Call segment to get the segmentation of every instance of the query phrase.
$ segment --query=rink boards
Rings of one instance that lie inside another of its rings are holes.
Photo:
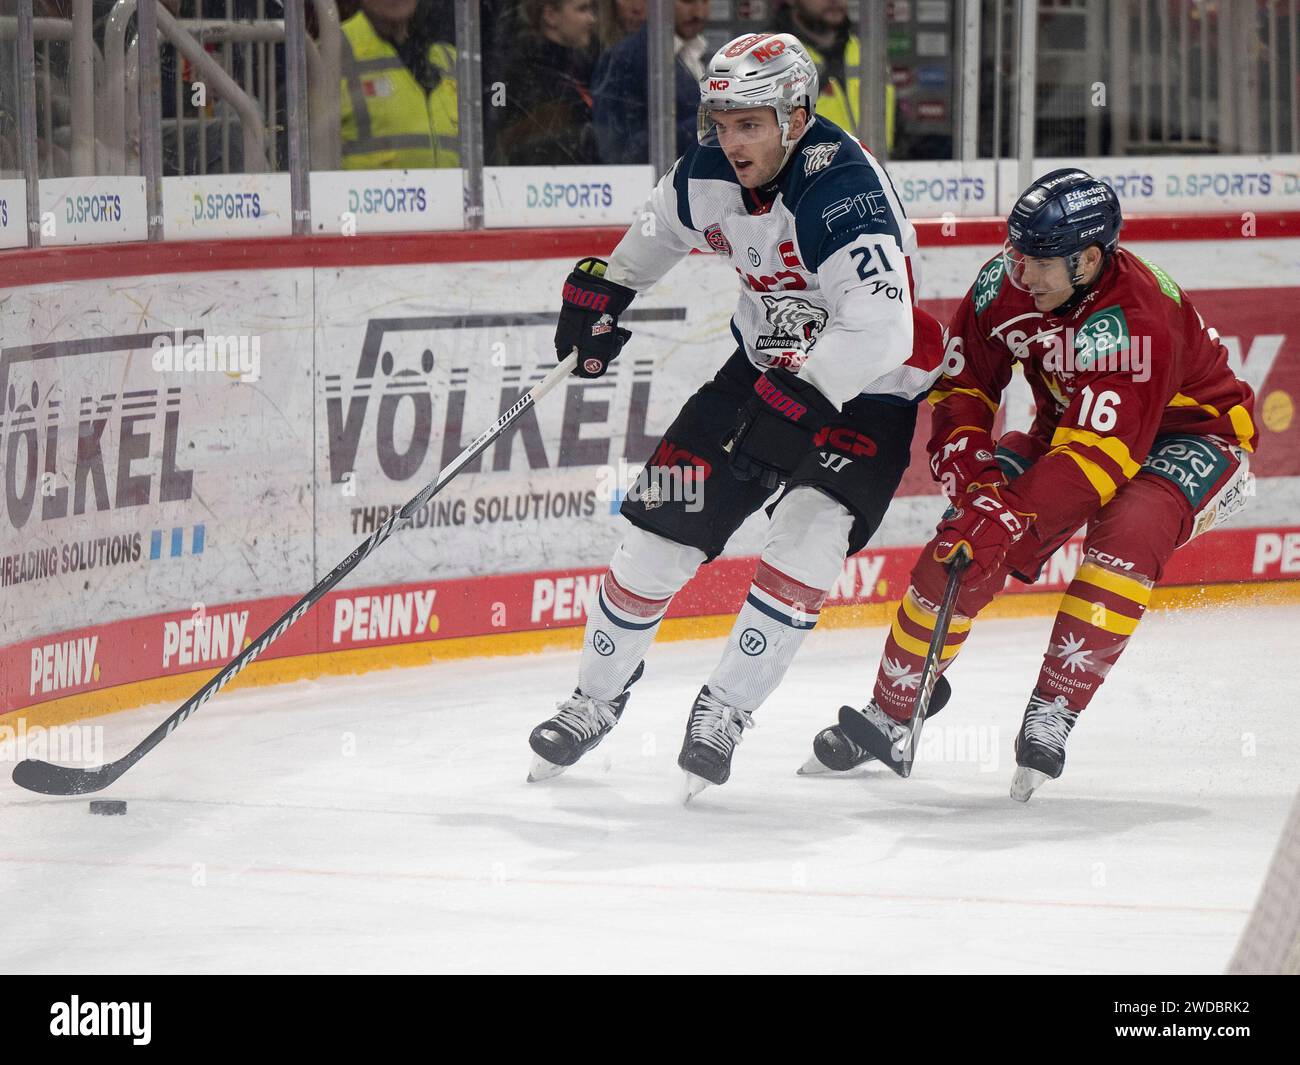
[[[164,262],[148,247],[119,247],[114,262],[38,287],[11,286],[0,300],[0,713],[32,707],[56,717],[124,707],[188,692],[330,569],[551,364],[556,288],[574,258],[564,242],[607,253],[612,234],[494,234],[490,245],[468,234],[440,237],[391,266],[372,242],[366,266],[328,242],[301,242],[291,254],[270,254],[278,245],[228,241],[220,254],[172,245]],[[423,661],[440,654],[500,653],[576,641],[601,570],[620,535],[619,498],[677,409],[731,351],[728,323],[737,278],[723,262],[692,255],[626,316],[635,336],[606,379],[566,384],[399,532],[246,674],[262,682]],[[1190,293],[1257,394],[1259,494],[1232,527],[1208,534],[1174,559],[1165,586],[1287,581],[1300,576],[1300,430],[1293,413],[1300,382],[1300,287],[1300,241],[1267,236],[1229,240],[1169,240],[1148,222],[1133,248],[1161,265]],[[829,600],[847,620],[868,620],[905,587],[907,572],[942,508],[923,463],[915,461],[872,548],[851,560]],[[702,572],[673,604],[671,635],[715,632],[741,601],[761,538],[762,514],[744,526],[722,560]],[[924,222],[923,304],[945,320],[993,246],[985,225],[974,243]],[[1034,589],[1013,585],[1027,609],[1047,610],[1078,564],[1076,545],[1061,554]],[[1017,374],[1004,411],[1007,427],[1028,424],[1027,388]],[[913,446],[921,455],[929,429],[925,410]],[[1285,216],[1259,231],[1295,230]]]

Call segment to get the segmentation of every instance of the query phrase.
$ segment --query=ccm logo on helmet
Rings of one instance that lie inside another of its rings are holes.
[[[871,438],[846,427],[832,428],[827,427],[820,430],[814,438],[814,446],[820,448],[828,445],[838,451],[860,457],[868,457],[876,454],[877,446]]]
[[[607,309],[609,301],[608,295],[588,290],[582,290],[566,282],[563,288],[563,301],[575,306],[603,312]]]
[[[709,81],[708,87],[710,91],[724,91],[729,88],[729,80],[718,80],[714,79]]]

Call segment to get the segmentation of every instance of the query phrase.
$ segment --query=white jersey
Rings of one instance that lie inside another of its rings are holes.
[[[612,254],[606,277],[639,292],[649,289],[693,248],[726,256],[740,276],[739,300],[730,325],[737,344],[759,370],[782,366],[807,380],[838,406],[862,393],[913,401],[926,394],[939,373],[935,353],[913,353],[914,286],[919,277],[916,236],[883,167],[847,132],[818,116],[800,140],[771,199],[741,186],[721,148],[693,145],[662,178],[645,204],[654,225],[632,225]]]

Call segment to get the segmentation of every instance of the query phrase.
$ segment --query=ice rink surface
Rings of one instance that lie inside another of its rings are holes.
[[[574,684],[576,653],[473,660],[221,694],[102,796],[130,801],[126,817],[89,816],[86,799],[45,799],[0,782],[0,968],[7,972],[651,971],[942,972],[1221,972],[1252,904],[1297,785],[1300,748],[1294,665],[1300,606],[1153,612],[1072,736],[1066,773],[1023,806],[1008,799],[1012,744],[1051,624],[1048,618],[980,622],[952,674],[954,700],[928,727],[914,775],[906,782],[879,768],[836,779],[797,777],[816,730],[832,721],[840,702],[866,698],[885,630],[817,631],[737,752],[732,781],[682,806],[676,757],[688,708],[720,652],[720,640],[658,644],[619,728],[582,763],[551,783],[525,784],[528,732]],[[121,755],[173,706],[101,717],[108,759]]]

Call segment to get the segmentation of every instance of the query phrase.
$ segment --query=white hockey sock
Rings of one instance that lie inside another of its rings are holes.
[[[705,557],[698,549],[686,547],[634,526],[617,549],[589,612],[579,672],[578,688],[586,695],[607,701],[618,697],[653,642],[673,595],[688,581]]]
[[[721,661],[707,682],[712,694],[727,704],[751,712],[757,709],[780,683],[808,632],[816,625],[825,595],[842,569],[853,519],[846,509],[814,488],[797,488],[786,496],[776,508],[752,586],[728,639]]]
[[[587,696],[610,701],[620,694],[652,643],[671,599],[652,600],[637,595],[619,585],[611,569],[604,575],[587,622],[577,687]]]

